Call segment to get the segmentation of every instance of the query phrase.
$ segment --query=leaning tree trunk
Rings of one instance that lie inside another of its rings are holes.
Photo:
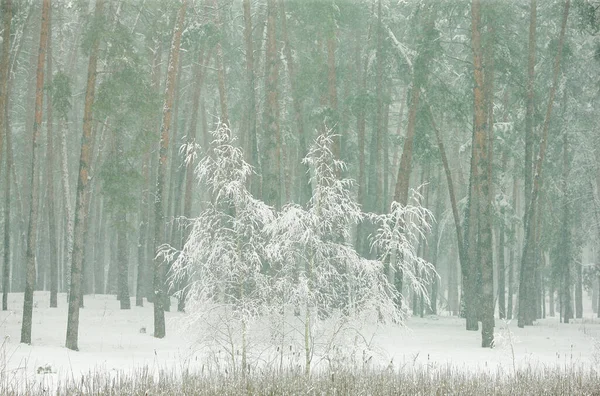
[[[81,276],[85,250],[84,241],[84,235],[87,211],[88,206],[86,201],[89,197],[88,193],[92,158],[92,148],[94,138],[92,124],[92,109],[95,97],[97,60],[100,41],[100,37],[96,36],[93,41],[88,64],[88,73],[84,106],[83,130],[82,134],[79,173],[76,197],[75,214],[73,233],[73,247],[71,263],[68,317],[66,341],[66,347],[73,350],[78,350],[78,337],[79,315],[82,281]],[[104,0],[97,0],[94,17],[99,21],[103,12]]]
[[[519,292],[518,328],[533,324],[533,318],[535,314],[534,297],[533,293],[535,289],[535,265],[532,253],[534,250],[534,234],[533,230],[534,216],[536,212],[537,200],[545,155],[548,142],[548,132],[559,75],[567,21],[569,13],[570,0],[566,0],[564,7],[558,45],[558,50],[554,60],[553,71],[553,79],[548,100],[548,104],[541,137],[539,154],[538,154],[534,173],[532,191],[525,215],[524,226],[524,242],[521,265]]]
[[[164,191],[166,180],[167,157],[176,79],[176,73],[178,69],[178,62],[181,39],[187,4],[186,0],[182,0],[175,27],[170,53],[164,102],[160,141],[159,162],[157,177],[155,201],[154,245],[157,250],[165,241]],[[154,338],[164,338],[166,334],[164,308],[166,296],[165,271],[165,264],[161,258],[157,256],[154,259],[154,276],[153,280],[154,290]]]
[[[43,2],[39,49],[38,54],[36,78],[36,90],[34,120],[32,138],[31,176],[32,180],[30,195],[30,212],[27,236],[26,265],[26,277],[21,334],[21,343],[31,344],[32,319],[33,311],[33,295],[36,278],[36,265],[35,260],[37,236],[39,195],[38,146],[40,132],[42,121],[42,111],[44,88],[44,71],[48,38],[50,4],[50,0],[44,0]]]

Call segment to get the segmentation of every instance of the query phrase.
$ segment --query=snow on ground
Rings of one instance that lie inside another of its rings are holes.
[[[20,378],[31,382],[69,377],[75,379],[84,374],[101,370],[116,373],[145,368],[157,372],[162,369],[178,370],[193,365],[201,359],[197,345],[193,343],[193,335],[176,330],[177,319],[183,318],[183,313],[167,312],[167,338],[157,340],[152,336],[153,326],[152,304],[145,303],[143,308],[132,306],[131,310],[121,311],[116,297],[107,295],[85,296],[85,308],[80,311],[79,346],[81,351],[75,352],[64,347],[66,330],[67,306],[65,294],[59,295],[59,308],[49,309],[49,292],[36,292],[31,346],[19,343],[23,293],[9,294],[9,311],[0,312],[0,331],[3,341],[0,350],[0,369],[8,380]],[[393,327],[380,328],[373,338],[372,345],[377,354],[378,361],[396,369],[427,365],[431,367],[444,367],[450,364],[457,369],[473,370],[488,369],[512,372],[514,362],[517,367],[600,367],[600,320],[594,318],[589,308],[585,319],[566,325],[558,323],[558,318],[547,318],[530,327],[518,329],[515,322],[496,321],[496,349],[484,349],[480,347],[481,333],[464,331],[464,320],[450,317],[411,318],[407,323],[408,329]]]

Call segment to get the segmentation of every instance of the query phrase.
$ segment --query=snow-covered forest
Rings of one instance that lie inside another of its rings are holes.
[[[133,383],[175,384],[194,370],[209,376],[199,382],[210,389],[214,378],[235,377],[229,392],[330,392],[327,375],[359,375],[364,381],[339,380],[348,394],[387,392],[373,370],[383,370],[388,385],[408,375],[424,393],[458,393],[464,384],[451,367],[437,373],[446,389],[423,383],[433,367],[454,364],[505,370],[508,376],[494,379],[510,395],[554,378],[555,392],[585,392],[599,377],[600,363],[600,0],[313,0],[0,0],[0,217],[2,285],[0,393],[38,392],[41,388],[67,392],[110,392],[111,373],[77,376],[92,369],[93,356],[124,371],[123,352],[147,354],[165,374],[133,374]],[[476,375],[466,393],[487,394],[490,382],[487,371]],[[294,376],[314,376],[316,389],[300,388]],[[145,393],[122,378],[118,394]],[[265,380],[274,373],[287,385],[279,390]],[[527,388],[510,388],[517,377],[534,384]],[[531,364],[563,369],[530,371]],[[148,356],[128,368],[148,367]],[[52,386],[35,376],[54,375]],[[562,376],[566,367],[577,375]]]

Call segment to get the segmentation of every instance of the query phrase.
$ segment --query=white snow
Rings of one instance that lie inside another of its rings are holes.
[[[167,313],[167,336],[163,340],[152,337],[153,325],[152,304],[145,303],[143,308],[132,306],[131,310],[119,310],[119,303],[113,295],[85,296],[85,308],[80,311],[79,352],[64,348],[67,313],[66,294],[59,294],[59,308],[49,308],[49,292],[36,292],[31,346],[19,343],[22,313],[22,293],[9,293],[9,311],[0,311],[0,332],[3,342],[0,348],[0,376],[4,376],[3,381],[26,381],[30,383],[40,381],[51,385],[68,378],[76,380],[82,375],[101,370],[111,373],[130,372],[144,368],[156,374],[163,369],[179,371],[185,368],[201,367],[205,363],[210,364],[194,339],[202,336],[178,331],[178,320],[185,319],[185,314],[174,312]],[[547,318],[530,327],[518,329],[515,322],[496,321],[496,339],[499,345],[493,349],[480,348],[481,333],[464,331],[464,320],[450,317],[409,318],[404,329],[395,326],[371,327],[368,332],[377,330],[371,344],[372,361],[368,364],[391,367],[395,370],[423,365],[430,367],[444,367],[451,363],[455,369],[513,372],[513,349],[515,366],[537,368],[556,366],[568,368],[584,366],[600,369],[600,320],[593,317],[587,305],[586,317],[571,324],[559,324],[557,318]]]

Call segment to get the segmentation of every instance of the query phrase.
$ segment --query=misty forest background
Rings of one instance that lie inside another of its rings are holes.
[[[228,125],[255,171],[247,185],[254,196],[277,209],[290,202],[305,205],[311,197],[310,170],[302,161],[316,135],[330,129],[335,134],[332,153],[347,164],[342,176],[356,180],[353,195],[366,211],[385,214],[394,200],[406,206],[410,188],[420,187],[423,203],[437,218],[432,231],[419,245],[419,255],[434,265],[441,276],[428,286],[430,299],[407,290],[398,274],[390,280],[405,294],[399,302],[417,315],[449,313],[466,317],[466,330],[484,329],[482,346],[490,346],[495,318],[517,319],[519,327],[532,325],[537,318],[559,315],[563,322],[582,316],[585,291],[593,293],[593,308],[599,315],[600,167],[599,93],[600,57],[600,2],[594,0],[554,1],[226,0],[185,0],[172,2],[151,0],[2,0],[0,87],[0,161],[3,310],[7,308],[7,292],[25,292],[21,342],[30,343],[34,290],[51,290],[51,305],[64,304],[56,295],[70,290],[67,346],[76,350],[78,311],[88,294],[116,294],[123,309],[130,309],[130,295],[137,305],[155,302],[155,337],[165,336],[163,309],[185,309],[185,300],[171,308],[166,279],[169,264],[155,258],[157,247],[165,243],[181,248],[189,232],[178,219],[197,217],[209,195],[197,183],[193,168],[204,155],[218,121]],[[374,257],[368,238],[374,226],[364,221],[353,228],[350,242],[363,257]],[[196,162],[183,161],[199,144]]]

